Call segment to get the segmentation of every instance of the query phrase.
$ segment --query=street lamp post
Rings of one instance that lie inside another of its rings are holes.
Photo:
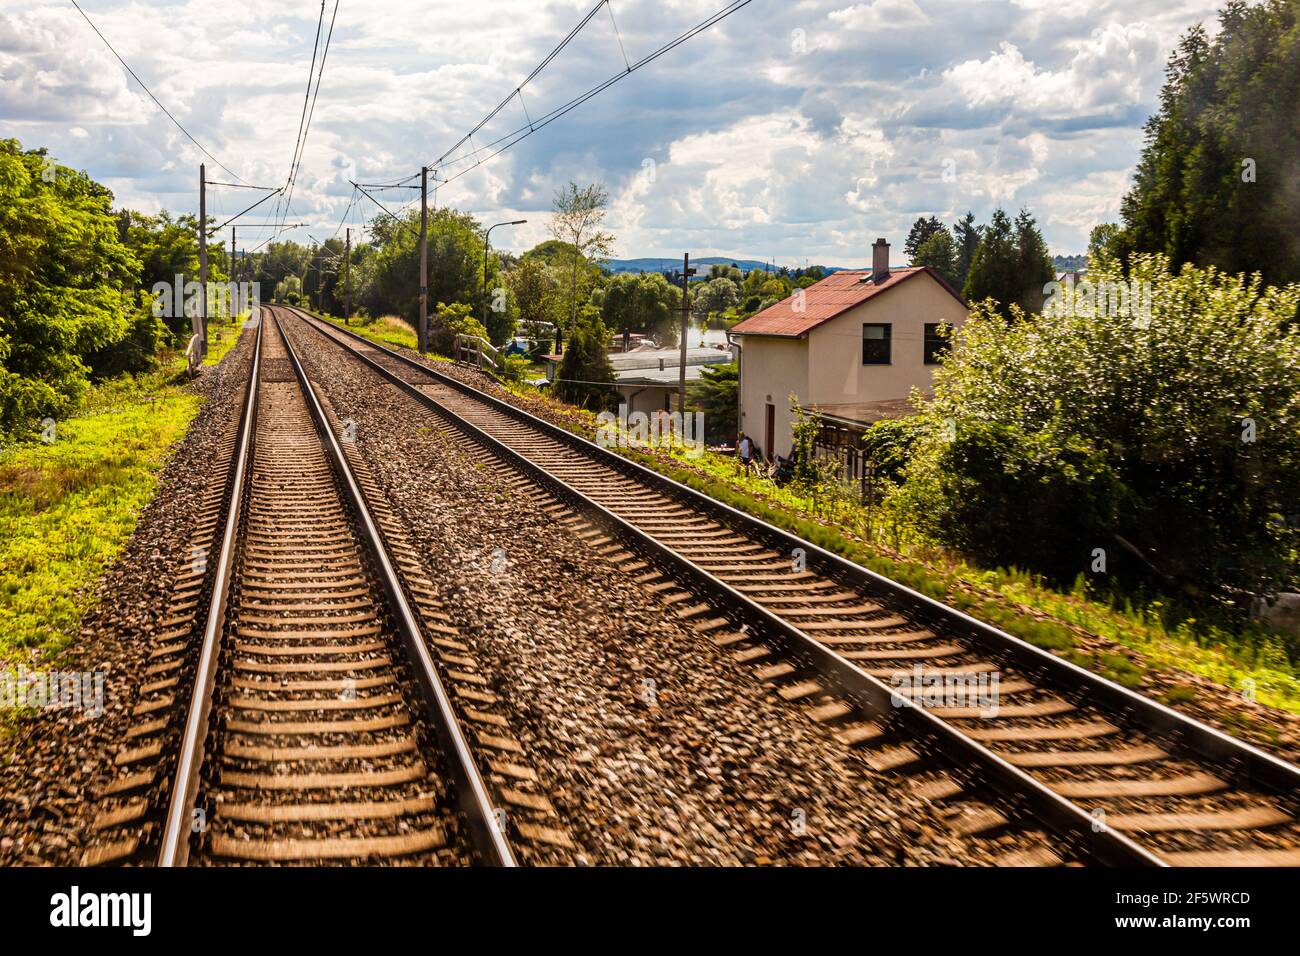
[[[502,221],[489,227],[485,234],[484,265],[484,284],[483,288],[484,294],[483,325],[487,329],[488,295],[488,269],[489,241],[491,231],[499,226],[524,225],[528,220]]]

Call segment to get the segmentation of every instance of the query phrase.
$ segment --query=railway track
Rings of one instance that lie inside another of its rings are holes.
[[[1300,826],[1296,821],[1300,769],[756,519],[736,511],[447,375],[295,309],[298,323],[362,363],[562,500],[581,516],[583,535],[651,588],[670,590],[695,628],[738,661],[750,664],[779,697],[801,708],[846,743],[863,749],[873,770],[909,775],[927,798],[953,805],[961,832],[977,836],[1009,826],[1042,826],[1063,840],[1070,852],[1008,855],[1007,863],[1060,863],[1073,859],[1125,865],[1300,865]]]
[[[163,796],[156,862],[162,865],[412,863],[515,865],[508,838],[425,642],[412,598],[385,540],[383,507],[369,503],[364,486],[271,309],[261,310],[227,493],[223,531],[216,540],[206,612],[195,594],[190,617],[203,622],[174,756]],[[148,819],[147,798],[133,801],[139,812],[110,809],[102,818],[115,824]],[[95,862],[106,862],[123,854],[99,850]]]

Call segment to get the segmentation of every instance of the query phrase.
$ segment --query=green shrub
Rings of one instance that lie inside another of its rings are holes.
[[[901,480],[903,470],[912,455],[923,426],[923,420],[915,416],[909,416],[904,418],[883,420],[875,423],[866,430],[862,440],[862,445],[866,458],[874,465],[876,479],[895,483]]]
[[[135,374],[151,370],[157,366],[157,353],[167,339],[168,329],[162,319],[154,316],[149,308],[145,307],[138,310],[131,320],[125,337],[87,356],[86,360],[95,378],[101,379],[123,374]]]
[[[1083,572],[1133,593],[1152,587],[1198,595],[1269,591],[1299,582],[1300,529],[1287,519],[1300,499],[1300,332],[1291,321],[1300,300],[1300,286],[1264,288],[1259,281],[1187,266],[1173,276],[1160,256],[1136,256],[1129,262],[1132,286],[1112,263],[1090,276],[1093,283],[1120,283],[1142,292],[1129,301],[1150,304],[1119,315],[1061,298],[1047,317],[1015,317],[1011,323],[980,306],[956,335],[954,350],[937,374],[934,400],[925,402],[901,500],[920,528],[985,565],[1022,567],[1067,585]]]

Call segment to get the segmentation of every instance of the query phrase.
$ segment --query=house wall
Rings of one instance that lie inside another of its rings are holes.
[[[763,445],[765,405],[770,399],[775,407],[775,447],[762,449],[767,454],[791,454],[793,417],[788,396],[793,393],[801,404],[842,404],[907,398],[913,386],[929,392],[936,366],[923,364],[924,324],[941,321],[958,327],[967,315],[965,307],[930,277],[913,277],[812,330],[806,338],[795,339],[743,334],[740,380],[741,427]],[[892,324],[891,365],[864,365],[862,361],[862,326],[867,322]]]
[[[665,409],[670,401],[675,401],[676,387],[649,386],[641,385],[624,385],[617,387],[621,403],[628,404],[628,413],[641,412],[652,415],[657,411]]]
[[[828,404],[906,399],[913,387],[930,391],[936,366],[923,364],[924,324],[941,321],[958,327],[966,318],[966,309],[934,280],[918,276],[867,301],[811,331],[808,336],[809,364],[809,388],[801,397],[804,402]],[[892,327],[891,365],[863,365],[862,360],[862,336],[864,323],[890,323]]]
[[[808,348],[806,340],[747,335],[742,340],[740,372],[740,386],[741,428],[758,444],[765,455],[789,455],[792,443],[791,425],[794,417],[790,409],[789,395],[793,394],[801,398],[808,392]],[[775,407],[774,448],[765,447],[765,406],[770,401]]]

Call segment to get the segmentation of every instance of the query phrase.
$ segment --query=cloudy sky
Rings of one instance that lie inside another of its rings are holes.
[[[848,265],[865,262],[875,236],[888,236],[898,251],[915,217],[934,213],[950,223],[970,208],[982,222],[996,206],[1031,209],[1056,253],[1082,252],[1092,224],[1114,218],[1142,143],[1142,124],[1154,108],[1167,55],[1182,32],[1198,20],[1212,26],[1217,3],[1200,0],[828,0],[757,0],[490,161],[466,171],[489,144],[608,78],[726,5],[727,0],[613,0],[471,143],[446,158],[438,199],[488,221],[528,218],[528,225],[495,231],[493,243],[520,250],[546,238],[545,220],[554,188],[570,180],[607,184],[617,256],[723,255]],[[285,237],[330,236],[344,219],[358,227],[376,210],[348,184],[397,180],[446,155],[472,126],[515,88],[592,7],[596,0],[342,0],[288,220],[311,224]],[[224,164],[249,183],[281,186],[289,175],[321,4],[312,0],[249,0],[239,3],[79,0],[90,17],[162,103]],[[68,1],[0,0],[0,135],[16,137],[111,186],[120,204],[143,210],[196,211],[199,153],[143,93]],[[213,188],[209,212],[225,218],[249,203],[249,191]],[[392,209],[416,194],[395,189],[376,195]],[[251,247],[270,233],[249,228],[241,244]],[[230,178],[209,162],[209,179]]]

